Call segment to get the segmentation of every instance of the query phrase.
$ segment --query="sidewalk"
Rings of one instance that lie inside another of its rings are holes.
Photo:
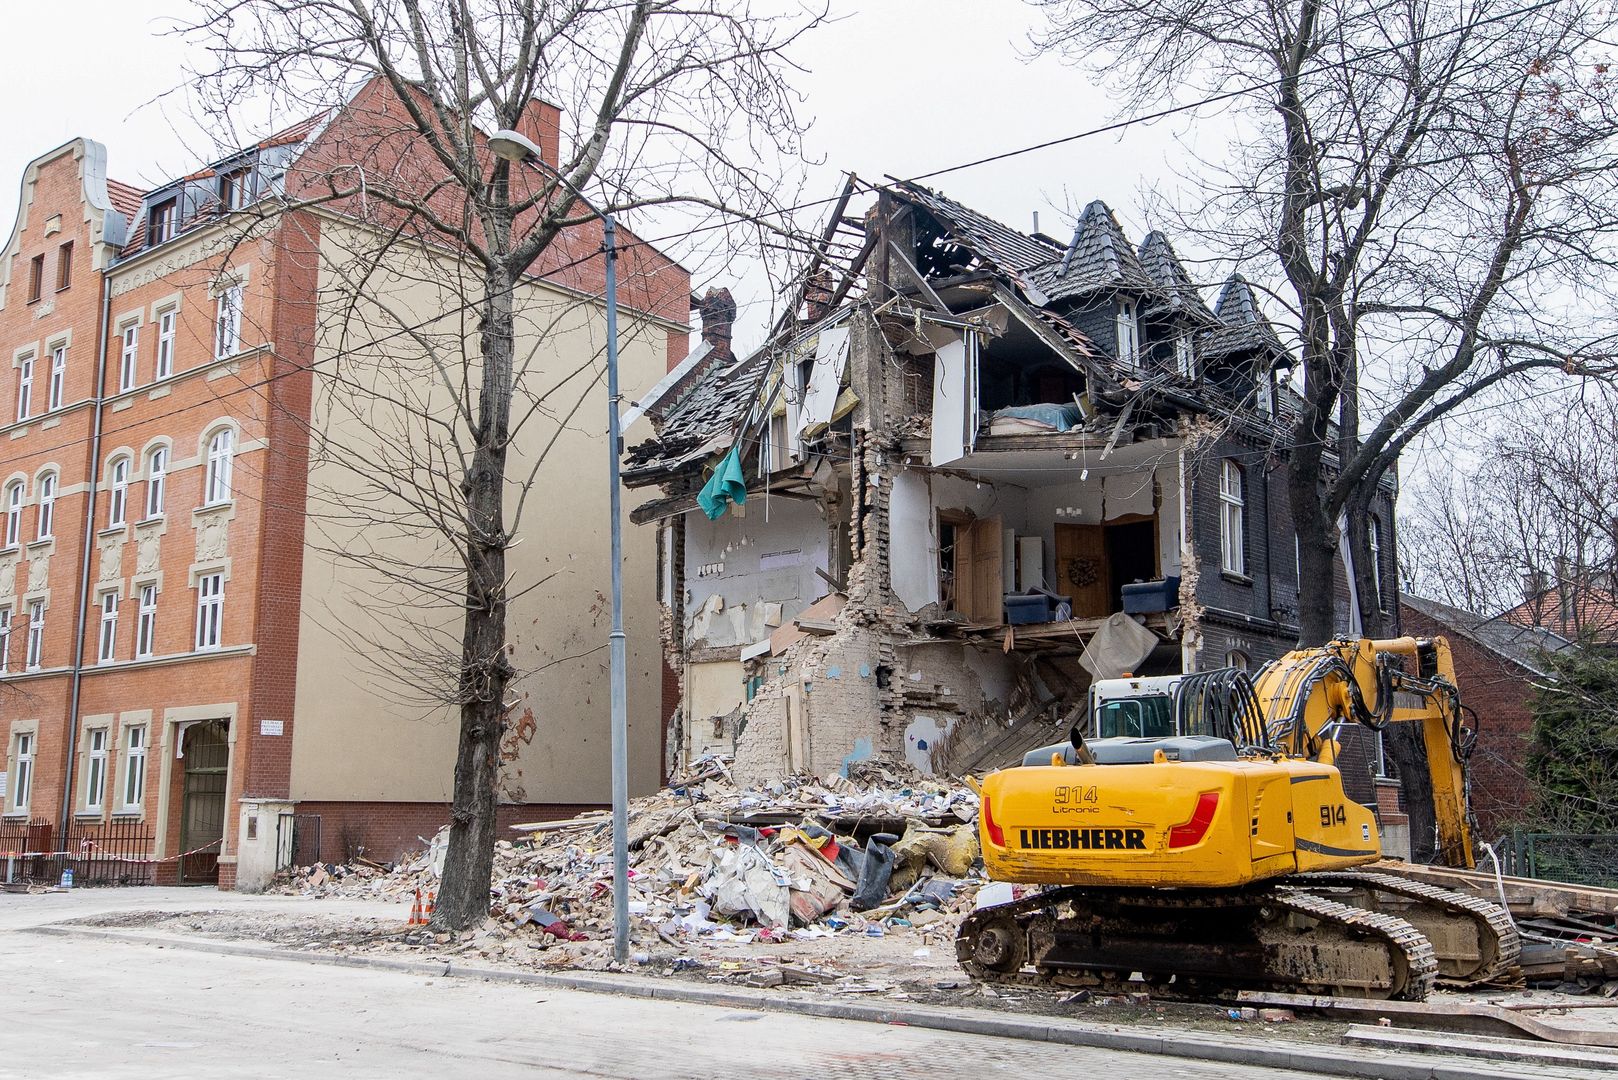
[[[628,998],[917,1027],[941,1031],[1303,1071],[1329,1075],[1406,1080],[1461,1080],[1468,1077],[1549,1076],[1594,1076],[1602,1073],[1569,1068],[1551,1069],[1338,1045],[1337,1025],[1284,1025],[1300,1034],[1308,1027],[1315,1041],[1295,1037],[1280,1027],[1252,1028],[1252,1034],[1188,1028],[1172,1018],[1125,1024],[1016,1013],[966,1005],[935,1005],[892,998],[836,996],[812,989],[762,990],[633,973],[573,973],[515,970],[457,956],[424,955],[418,958],[336,951],[315,940],[301,945],[267,943],[262,938],[229,940],[150,927],[165,913],[204,912],[241,913],[245,925],[277,924],[283,916],[289,929],[304,925],[313,914],[381,928],[402,923],[407,910],[399,904],[248,895],[191,889],[102,890],[28,897],[0,896],[0,932],[177,949],[223,957],[290,962],[612,994]],[[87,920],[119,924],[114,926],[61,925],[66,920]]]

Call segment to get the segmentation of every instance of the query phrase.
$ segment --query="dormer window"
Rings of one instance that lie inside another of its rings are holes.
[[[1181,376],[1188,380],[1194,380],[1196,376],[1194,345],[1189,330],[1180,330],[1175,337],[1175,349],[1176,369]]]
[[[251,170],[244,167],[221,174],[219,181],[219,194],[221,209],[225,211],[240,209],[251,201]]]
[[[1119,302],[1116,320],[1117,330],[1117,357],[1120,363],[1131,368],[1138,366],[1139,348],[1139,331],[1134,301],[1123,300]]]
[[[178,218],[176,199],[170,199],[153,207],[149,213],[148,228],[149,244],[154,245],[163,243],[175,236]]]

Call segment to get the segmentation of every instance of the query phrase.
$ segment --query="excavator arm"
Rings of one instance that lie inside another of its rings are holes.
[[[1298,650],[1265,667],[1254,681],[1260,712],[1268,719],[1270,740],[1288,755],[1335,765],[1340,751],[1339,734],[1345,725],[1357,723],[1379,731],[1389,723],[1420,723],[1431,781],[1440,855],[1447,865],[1471,868],[1474,864],[1468,808],[1466,766],[1473,733],[1465,727],[1449,647],[1445,638],[1341,639],[1319,648]],[[1413,671],[1399,667],[1396,657],[1405,657]]]

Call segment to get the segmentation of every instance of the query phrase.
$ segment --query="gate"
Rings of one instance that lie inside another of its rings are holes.
[[[229,750],[224,720],[194,724],[186,731],[182,741],[184,764],[181,834],[181,851],[186,853],[180,860],[179,879],[182,884],[218,884],[218,862],[224,827]]]

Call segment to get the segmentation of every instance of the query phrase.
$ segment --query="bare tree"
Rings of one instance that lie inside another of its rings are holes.
[[[1301,366],[1302,404],[1290,434],[1290,502],[1297,529],[1302,580],[1329,582],[1340,520],[1346,518],[1360,598],[1374,596],[1365,517],[1377,485],[1415,437],[1460,407],[1559,373],[1581,377],[1611,371],[1608,282],[1616,226],[1613,89],[1599,44],[1612,27],[1611,10],[1573,0],[1522,4],[1500,0],[1458,6],[1416,0],[1029,0],[1049,17],[1036,47],[1072,58],[1113,84],[1133,114],[1215,98],[1234,131],[1224,155],[1202,155],[1184,177],[1195,196],[1179,213],[1179,229],[1262,285],[1285,308]],[[1334,634],[1331,590],[1313,590],[1300,597],[1300,644],[1321,644]],[[1383,631],[1379,605],[1363,603],[1360,621],[1369,635]]]
[[[754,221],[774,207],[782,179],[771,168],[796,153],[798,133],[783,50],[822,17],[807,9],[765,18],[740,0],[199,0],[200,15],[188,30],[203,40],[215,65],[197,74],[209,115],[225,126],[255,99],[329,122],[287,177],[278,210],[283,220],[318,209],[340,255],[323,265],[322,332],[336,350],[337,364],[317,374],[327,421],[340,412],[364,435],[347,445],[313,447],[350,476],[321,519],[347,557],[377,575],[381,606],[395,606],[404,629],[374,642],[430,696],[452,704],[460,720],[449,849],[434,923],[459,930],[486,917],[503,740],[522,735],[511,714],[507,605],[537,581],[516,581],[508,557],[530,496],[557,484],[541,478],[547,440],[518,438],[527,426],[569,427],[599,372],[600,337],[579,353],[557,357],[545,342],[580,314],[575,304],[516,311],[526,281],[601,262],[595,213],[576,196],[586,190],[597,208],[614,213],[684,210],[716,223]],[[684,311],[686,296],[670,296],[662,257],[632,242],[624,254],[627,302],[644,311]],[[517,128],[540,144],[545,161],[517,165],[489,153],[485,132]],[[517,332],[540,345],[520,355]]]
[[[1537,622],[1566,629],[1573,634],[1610,632],[1618,627],[1583,624],[1597,609],[1575,602],[1567,606],[1567,594],[1597,589],[1611,595],[1613,573],[1618,570],[1618,448],[1611,433],[1618,430],[1618,395],[1605,387],[1573,401],[1536,399],[1504,408],[1494,419],[1496,432],[1448,462],[1442,471],[1417,478],[1405,488],[1400,534],[1401,564],[1415,592],[1488,616],[1527,603],[1526,616]],[[1566,606],[1569,619],[1549,608]]]

